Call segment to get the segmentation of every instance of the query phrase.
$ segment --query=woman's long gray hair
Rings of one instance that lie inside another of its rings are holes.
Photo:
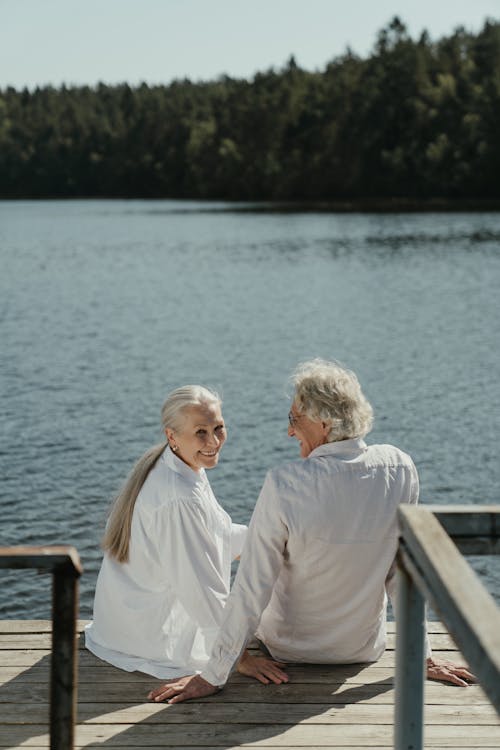
[[[168,445],[168,440],[152,447],[137,461],[120,492],[113,502],[102,542],[102,547],[104,551],[121,563],[128,562],[129,556],[129,547],[134,507],[140,491],[150,472]],[[162,407],[161,414],[161,419],[163,430],[169,428],[175,431],[181,431],[184,417],[183,412],[187,407],[207,404],[214,405],[221,405],[221,399],[216,392],[199,385],[187,385],[176,389],[168,395]]]

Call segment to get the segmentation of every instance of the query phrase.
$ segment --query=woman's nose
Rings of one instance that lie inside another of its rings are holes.
[[[292,425],[290,423],[288,426],[288,436],[290,437],[294,436],[294,429]]]
[[[209,436],[209,443],[218,447],[220,443],[220,441],[216,434],[214,432],[213,434]]]

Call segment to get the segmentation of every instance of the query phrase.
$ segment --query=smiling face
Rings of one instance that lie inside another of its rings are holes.
[[[328,435],[331,428],[324,422],[315,422],[303,413],[298,410],[297,406],[293,402],[289,415],[288,435],[297,439],[300,446],[300,454],[302,458],[305,458],[317,447],[328,442]]]
[[[226,439],[226,429],[219,404],[202,404],[204,405],[186,407],[182,412],[183,420],[178,430],[167,428],[165,432],[172,449],[178,448],[173,452],[197,473],[201,468],[208,469],[215,467],[218,462],[219,452]]]

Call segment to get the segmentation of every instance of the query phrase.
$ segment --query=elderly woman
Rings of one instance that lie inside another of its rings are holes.
[[[183,676],[201,670],[206,664],[222,618],[223,610],[229,591],[231,561],[240,554],[247,527],[234,523],[216,500],[204,471],[217,465],[220,451],[226,439],[226,430],[221,410],[221,401],[217,394],[199,385],[189,385],[177,389],[168,396],[162,408],[162,422],[167,441],[152,448],[140,458],[112,507],[103,542],[105,554],[96,587],[93,622],[86,628],[86,647],[100,658],[124,670],[139,670],[163,679]],[[244,655],[241,671],[264,681],[278,667],[269,659],[253,659]]]
[[[372,410],[354,373],[333,362],[314,360],[299,366],[293,376],[294,392],[289,415],[288,435],[299,441],[301,460],[272,469],[267,475],[251,521],[241,563],[208,664],[200,675],[155,689],[149,696],[157,700],[180,701],[209,694],[225,683],[250,633],[255,633],[273,657],[284,661],[318,663],[374,662],[383,654],[386,643],[386,597],[392,591],[394,563],[398,542],[397,509],[400,503],[417,503],[419,487],[417,473],[411,457],[392,445],[367,445],[364,438],[372,426]],[[467,670],[433,660],[429,652],[428,675],[463,685],[473,677]]]

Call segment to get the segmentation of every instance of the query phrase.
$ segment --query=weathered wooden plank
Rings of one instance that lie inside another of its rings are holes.
[[[486,554],[491,555],[500,553],[500,505],[433,506],[427,507],[436,517],[462,554],[481,555]]]
[[[52,571],[58,571],[65,570],[72,573],[76,576],[80,576],[83,570],[77,550],[73,547],[65,545],[47,546],[22,546],[0,547],[0,569],[8,568],[15,569],[38,569]]]
[[[52,630],[52,624],[51,620],[43,620],[14,619],[10,620],[0,620],[0,633],[50,633]],[[446,633],[447,631],[443,623],[437,620],[428,620],[428,629],[429,633]],[[81,633],[90,620],[77,620],[77,632]],[[387,624],[387,633],[395,633],[396,629],[396,623],[390,620]]]
[[[362,669],[354,669],[349,666],[332,668],[326,667],[287,667],[287,671],[292,682],[306,684],[328,682],[339,682],[348,681],[353,684],[359,684],[368,681],[381,681],[392,682],[395,670],[390,666],[371,665]],[[125,673],[110,666],[97,668],[91,666],[81,667],[79,673],[79,685],[88,682],[95,684],[102,681],[121,683],[132,679],[147,686],[157,682],[156,678],[140,673]],[[49,679],[49,665],[45,661],[44,664],[30,667],[10,665],[0,668],[0,686],[13,679],[22,682],[42,682]],[[249,678],[235,673],[231,679],[231,684],[238,683],[247,683]]]
[[[372,745],[356,746],[341,746],[323,745],[320,747],[316,745],[312,746],[308,746],[307,750],[338,750],[366,750],[367,747],[372,748]],[[252,742],[251,744],[233,745],[223,745],[224,750],[238,750],[241,748],[265,748],[270,746],[265,744]],[[160,745],[152,745],[148,746],[148,750],[165,750],[166,747],[169,750],[181,750],[180,746],[167,745],[164,744]],[[204,747],[190,745],[188,750],[221,750],[221,746],[202,746]],[[48,750],[48,744],[44,745],[30,745],[30,750]],[[75,745],[75,750],[80,750],[92,748],[96,746],[86,744],[82,745]],[[376,750],[393,750],[393,745],[390,746],[377,744]],[[443,750],[445,748],[427,744],[428,750]],[[475,745],[473,750],[490,750],[490,748]],[[143,750],[140,746],[129,745],[127,750],[134,747],[138,750]],[[120,746],[114,746],[116,750]]]
[[[291,683],[304,685],[317,684],[347,683],[353,685],[374,682],[381,684],[392,684],[394,679],[394,670],[392,666],[385,666],[373,665],[360,670],[353,670],[349,666],[336,668],[294,667],[287,668]],[[111,667],[104,667],[98,670],[91,667],[80,668],[79,679],[79,685],[89,684],[94,685],[99,690],[99,684],[132,682],[145,688],[161,683],[153,677],[139,673],[125,673]],[[12,666],[0,667],[0,701],[3,700],[2,695],[8,692],[9,685],[14,679],[16,685],[35,683],[49,683],[49,666],[47,662],[40,666],[36,665],[28,668],[21,666]],[[234,673],[229,684],[246,684],[250,682],[249,678]]]
[[[368,679],[390,679],[394,674],[393,660],[381,659],[378,663],[357,666],[351,665],[320,666],[322,665],[287,666],[288,673],[293,676],[293,681],[316,682],[325,679],[329,681],[349,679],[354,682],[362,682]],[[19,652],[6,653],[1,655],[0,678],[0,685],[14,678],[18,678],[22,681],[41,681],[48,679],[50,660],[48,656],[41,659],[31,660]],[[80,662],[79,671],[79,683],[100,681],[113,682],[123,682],[127,680],[141,680],[145,683],[155,682],[157,678],[138,672],[131,673],[122,671],[104,663],[97,666],[90,662],[85,664]],[[457,653],[439,651],[434,653],[436,657],[450,659],[457,664],[466,664]],[[249,680],[235,672],[232,679],[244,682]]]
[[[34,634],[28,633],[24,634],[16,633],[2,633],[0,636],[0,649],[14,650],[19,649],[44,650],[50,650],[51,646],[51,633],[45,633]],[[438,650],[456,650],[457,647],[453,640],[448,634],[441,633],[437,633],[430,636],[431,648]],[[391,633],[387,638],[387,650],[395,650],[395,642],[396,635]],[[77,641],[78,649],[85,651],[83,636],[79,636]]]
[[[282,685],[273,685],[263,686],[254,681],[243,684],[231,684],[221,694],[228,703],[242,702],[259,703],[321,703],[342,704],[361,702],[388,704],[394,702],[394,689],[392,684],[375,682],[363,684],[337,683],[307,685],[290,683]],[[79,704],[99,702],[114,704],[132,705],[147,702],[147,695],[152,686],[130,681],[122,684],[116,683],[82,684],[79,690]],[[448,705],[464,705],[489,704],[488,700],[481,688],[475,684],[464,689],[433,682],[428,682],[425,689],[426,702],[433,704]],[[1,689],[2,702],[7,703],[48,701],[48,685],[41,683],[15,683]],[[206,698],[204,702],[216,702],[215,697]]]
[[[43,650],[50,651],[52,646],[52,633],[46,633],[33,634],[29,633],[23,634],[15,633],[4,633],[0,635],[0,649],[18,649]],[[83,649],[84,647],[81,636],[77,636],[76,642],[78,648]]]
[[[0,653],[0,675],[2,666],[18,666],[22,668],[30,668],[48,666],[50,658],[50,651],[27,650],[18,649],[10,651],[5,650]],[[124,675],[135,674],[141,674],[136,672],[130,673],[118,669],[99,659],[87,651],[81,651],[79,655],[79,670],[95,670],[96,676],[100,678],[106,670],[115,674],[123,679]],[[394,668],[394,652],[387,651],[378,661],[372,664],[362,665],[362,669]],[[450,659],[458,663],[465,664],[464,660],[459,652],[434,650],[433,653],[436,658]],[[324,669],[339,669],[344,667],[347,671],[360,665],[324,665]],[[300,667],[294,665],[295,670],[301,668],[308,670],[315,665],[304,665]],[[290,664],[288,668],[293,668]]]
[[[353,675],[347,670],[336,670],[335,674],[324,674],[320,673],[303,676],[290,668],[288,672],[292,683],[304,685],[313,684],[330,684],[335,683],[364,684],[368,682],[375,682],[387,684],[393,684],[393,669],[371,668]],[[136,684],[142,685],[144,689],[159,684],[155,678],[142,675],[132,675],[128,676],[104,670],[98,674],[94,671],[84,670],[79,679],[79,684],[95,684],[99,682],[122,684],[126,681],[132,681]],[[2,695],[8,690],[9,684],[13,680],[18,684],[43,683],[48,682],[48,669],[39,670],[35,667],[23,673],[7,668],[0,668],[0,703],[3,699]],[[240,684],[248,684],[249,679],[236,674],[231,680],[231,685]]]
[[[343,745],[342,747],[329,745],[323,745],[320,747],[316,745],[307,747],[307,750],[338,750],[365,750],[368,748],[374,748],[374,746],[365,744],[364,746],[355,745],[347,746]],[[270,746],[265,744],[253,742],[249,744],[233,745],[223,745],[224,750],[240,750],[240,748],[265,748]],[[149,745],[147,750],[165,750],[166,747],[169,750],[183,750],[180,746],[168,745],[163,744],[161,745]],[[188,750],[221,750],[221,746],[196,746],[190,745]],[[48,743],[45,745],[30,745],[30,750],[48,750]],[[80,750],[92,748],[100,746],[87,744],[83,745],[75,745],[75,750]],[[376,750],[393,750],[393,745],[389,746],[381,744],[377,744]],[[427,750],[445,750],[443,747],[427,744]],[[490,748],[474,745],[473,750],[490,750]],[[127,749],[134,748],[137,750],[144,750],[141,746],[133,745],[129,745]],[[116,750],[120,747],[116,744],[114,750]]]
[[[78,723],[117,724],[145,723],[164,724],[192,723],[215,724],[236,724],[240,723],[255,724],[297,724],[301,722],[317,724],[354,724],[358,723],[381,724],[392,724],[392,714],[386,705],[367,705],[358,703],[335,706],[328,704],[306,704],[278,705],[245,703],[215,703],[208,706],[202,703],[186,703],[175,705],[147,703],[123,707],[100,703],[90,703],[79,706]],[[500,727],[500,723],[492,705],[479,704],[475,706],[453,705],[449,706],[431,705],[426,709],[426,724],[459,724],[463,726],[483,724]],[[12,704],[0,704],[0,724],[6,725],[27,724],[43,724],[47,720],[49,704],[21,702],[12,712]]]
[[[320,746],[335,747],[339,745],[351,746],[356,745],[375,747],[381,744],[389,746],[392,740],[392,725],[310,725],[306,724],[288,725],[271,724],[258,726],[250,724],[228,725],[183,724],[171,725],[167,729],[162,725],[129,724],[115,725],[84,724],[77,727],[76,744],[106,743],[106,747],[148,747],[161,744],[165,747],[183,747],[195,745],[208,745],[224,747],[258,742],[270,747],[279,747],[283,748]],[[426,748],[436,744],[450,748],[472,748],[478,746],[497,748],[500,737],[499,729],[486,726],[469,726],[466,733],[458,726],[431,725],[426,728]],[[21,740],[26,747],[40,745],[40,735],[44,735],[44,728],[38,724],[27,727],[0,727],[0,746]]]
[[[52,620],[0,620],[0,633],[30,633],[34,634],[41,633],[52,633]],[[77,620],[77,633],[83,632],[85,625],[90,621],[86,620]]]

